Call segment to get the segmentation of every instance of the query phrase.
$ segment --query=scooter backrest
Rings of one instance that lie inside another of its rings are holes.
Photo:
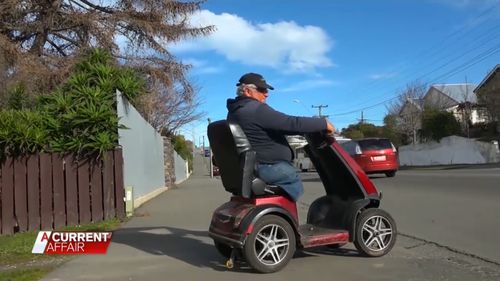
[[[239,195],[249,199],[252,193],[251,189],[255,164],[256,153],[251,148],[251,146],[243,131],[239,125],[230,123],[225,120],[221,120],[209,124],[207,131],[211,149],[212,149],[216,163],[219,169],[223,185],[225,189],[235,195]]]

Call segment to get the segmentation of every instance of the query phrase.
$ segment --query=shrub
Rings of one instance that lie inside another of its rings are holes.
[[[47,148],[48,139],[48,135],[45,129],[45,116],[39,112],[27,110],[9,110],[0,112],[0,158],[10,155],[30,154],[38,151],[42,151]]]
[[[190,171],[194,170],[193,169],[193,162],[192,147],[190,147],[190,142],[186,141],[183,135],[174,135],[172,136],[171,137],[171,142],[173,145],[175,150],[183,159],[188,161],[188,166]]]
[[[21,92],[13,96],[13,107],[18,111],[3,111],[0,120],[0,154],[15,156],[38,151],[71,152],[81,155],[100,154],[115,147],[118,143],[118,134],[119,122],[116,112],[116,106],[115,91],[119,90],[132,101],[141,94],[144,86],[144,81],[131,70],[116,65],[108,52],[96,48],[88,54],[75,67],[74,71],[67,81],[51,94],[39,98],[36,103],[36,109],[32,111],[21,109],[22,105]]]
[[[452,135],[458,135],[461,133],[461,129],[460,124],[455,118],[451,112],[431,110],[425,110],[422,118],[422,127],[421,134],[423,138],[431,139],[436,141],[440,141],[444,137]]]

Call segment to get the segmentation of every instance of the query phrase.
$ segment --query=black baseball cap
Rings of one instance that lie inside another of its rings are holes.
[[[236,86],[240,86],[242,84],[253,84],[259,88],[263,88],[267,89],[274,90],[274,87],[273,87],[267,83],[262,75],[255,73],[248,73],[241,76],[241,77],[236,85]]]

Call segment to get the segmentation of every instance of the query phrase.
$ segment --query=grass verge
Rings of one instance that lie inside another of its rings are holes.
[[[0,236],[0,280],[12,280],[31,281],[38,280],[54,268],[75,256],[53,255],[46,255],[32,254],[31,251],[38,232],[26,232],[9,235]],[[58,230],[64,231],[109,231],[117,229],[122,222],[118,219],[113,219],[93,224],[65,227]]]

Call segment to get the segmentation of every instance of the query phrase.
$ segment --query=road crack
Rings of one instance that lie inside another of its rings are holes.
[[[500,262],[495,261],[488,258],[482,257],[478,255],[466,252],[449,246],[443,245],[439,243],[414,236],[406,233],[398,232],[398,235],[408,238],[422,242],[424,242],[417,245],[408,247],[411,249],[419,247],[425,245],[432,245],[449,251],[458,254],[462,255],[482,261],[491,264],[498,266],[500,266]]]

